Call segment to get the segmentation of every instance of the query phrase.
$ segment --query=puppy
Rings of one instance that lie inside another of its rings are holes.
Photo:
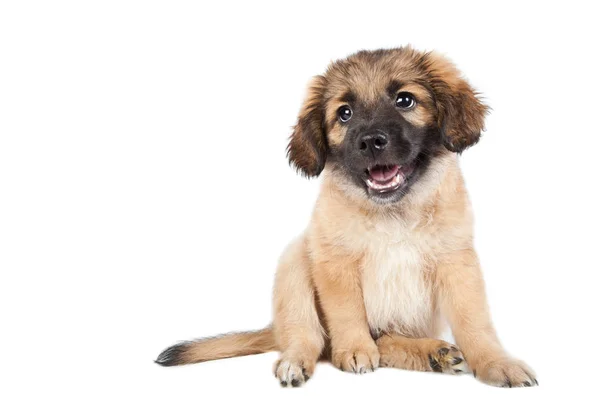
[[[300,386],[312,376],[318,359],[325,356],[342,371],[361,373],[384,367],[455,374],[468,371],[489,385],[512,387],[537,385],[534,373],[525,364],[509,356],[501,346],[490,320],[478,258],[474,249],[471,208],[456,155],[479,141],[487,108],[452,63],[438,54],[420,52],[407,47],[388,50],[362,51],[331,64],[324,75],[313,78],[288,145],[288,159],[305,177],[323,176],[322,187],[311,220],[304,234],[290,244],[282,255],[275,279],[273,325],[265,329],[180,343],[161,352],[156,362],[165,367],[277,350],[282,353],[273,370],[282,386]],[[444,327],[442,321],[448,321],[457,345],[437,339]]]

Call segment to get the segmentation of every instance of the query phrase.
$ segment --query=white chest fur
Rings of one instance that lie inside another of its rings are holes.
[[[365,306],[370,328],[374,331],[391,331],[414,337],[430,336],[435,334],[435,302],[430,274],[432,251],[431,241],[435,238],[419,236],[417,232],[395,224],[374,227],[365,234],[371,237],[366,242],[365,255],[362,267],[363,275],[362,281]]]

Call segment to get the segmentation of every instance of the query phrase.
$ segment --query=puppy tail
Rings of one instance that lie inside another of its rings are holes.
[[[213,337],[203,338],[191,341],[187,341],[176,344],[164,350],[155,361],[158,364],[164,366],[173,366],[241,356],[264,353],[277,350],[272,328],[268,327],[262,330],[246,332],[235,332]]]

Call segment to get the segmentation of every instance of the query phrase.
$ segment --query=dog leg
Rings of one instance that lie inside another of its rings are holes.
[[[522,362],[514,359],[508,355],[499,343],[489,315],[484,288],[484,283],[476,253],[471,249],[467,249],[452,254],[440,263],[437,270],[437,278],[443,314],[447,317],[452,329],[453,334],[469,365],[475,376],[485,383],[496,386],[509,387],[530,386],[537,385],[537,381],[532,370]]]
[[[441,340],[425,338],[409,338],[398,335],[384,335],[376,341],[380,355],[380,366],[385,367],[419,371],[429,371],[456,374],[467,372],[468,368],[461,352],[456,346]]]
[[[360,282],[359,260],[331,246],[328,250],[321,249],[318,253],[326,255],[327,259],[316,259],[313,268],[313,275],[317,289],[320,302],[325,318],[328,333],[331,340],[331,360],[336,367],[348,372],[361,373],[373,371],[379,364],[379,355],[376,344],[370,334]]]
[[[308,260],[305,255],[302,240],[292,244],[283,255],[276,275],[274,293],[274,322],[273,326],[276,341],[281,353],[279,360],[275,363],[274,372],[282,386],[299,386],[306,382],[312,375],[317,361],[323,350],[324,344],[324,332],[321,326],[316,308],[315,297],[309,274]]]

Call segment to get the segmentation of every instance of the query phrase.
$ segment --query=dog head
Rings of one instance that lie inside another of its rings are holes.
[[[331,64],[325,74],[315,77],[309,85],[308,92],[289,142],[288,155],[290,161],[305,177],[319,176],[327,163],[338,174],[357,187],[370,199],[378,203],[388,203],[400,200],[424,173],[431,161],[449,151],[459,153],[476,143],[484,126],[484,119],[487,109],[451,62],[434,53],[422,53],[407,47],[388,50],[362,51]]]

